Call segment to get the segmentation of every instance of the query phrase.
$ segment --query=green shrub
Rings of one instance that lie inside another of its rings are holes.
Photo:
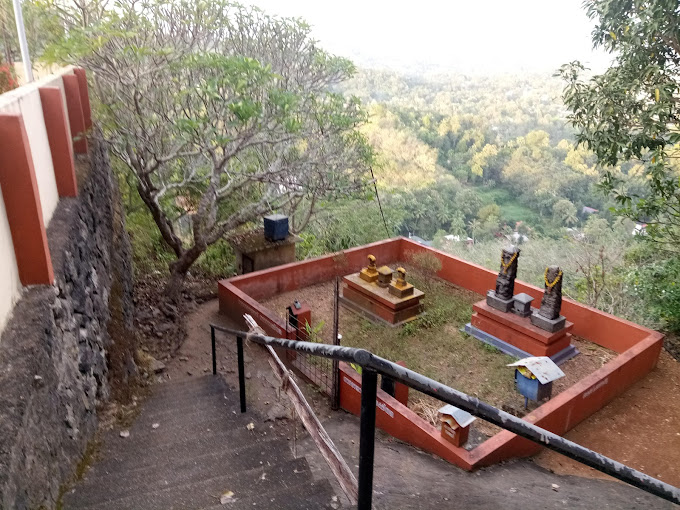
[[[235,255],[231,246],[228,242],[222,239],[208,247],[195,263],[190,270],[200,272],[207,276],[218,278],[222,278],[232,276],[235,272]]]
[[[168,273],[168,264],[175,258],[174,255],[162,238],[157,226],[146,208],[141,208],[128,213],[126,217],[126,225],[131,241],[133,253],[133,262],[135,269],[138,274],[146,274],[158,271]]]

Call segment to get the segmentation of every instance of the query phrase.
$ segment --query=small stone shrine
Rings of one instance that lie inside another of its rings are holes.
[[[296,250],[295,245],[302,241],[300,237],[289,232],[289,222],[286,216],[276,214],[263,217],[263,227],[235,234],[227,238],[234,251],[236,260],[237,274],[244,274],[276,266],[294,262]]]
[[[423,308],[420,301],[424,294],[407,281],[406,270],[401,267],[397,268],[397,279],[393,279],[394,270],[385,265],[379,268],[376,264],[376,258],[372,255],[368,255],[368,266],[363,268],[360,272],[343,277],[343,287],[340,302],[349,308],[360,313],[372,321],[392,326],[398,326],[414,319],[422,312]]]
[[[497,277],[495,290],[488,290],[486,300],[474,304],[471,322],[465,326],[466,333],[496,347],[507,354],[521,358],[532,356],[546,356],[556,363],[561,363],[579,353],[571,344],[573,324],[560,315],[563,273],[558,266],[549,266],[544,273],[545,287],[540,309],[536,310],[531,307],[534,298],[525,293],[514,295],[514,287],[517,271],[520,250],[513,246],[502,250],[500,270]]]

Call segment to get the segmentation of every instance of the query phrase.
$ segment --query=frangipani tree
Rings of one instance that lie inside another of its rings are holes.
[[[363,192],[374,153],[357,128],[368,120],[359,100],[330,92],[331,87],[354,73],[352,62],[326,54],[310,37],[309,27],[300,20],[271,17],[261,11],[220,0],[176,0],[172,2],[121,0],[95,23],[70,29],[66,37],[50,49],[52,58],[74,62],[92,71],[98,100],[97,117],[113,152],[136,177],[137,189],[165,240],[177,257],[170,265],[169,293],[176,294],[188,269],[208,246],[235,229],[272,210],[284,210],[295,217],[295,224],[301,229],[319,202]],[[181,216],[189,216],[192,234],[188,239],[177,233],[176,222]]]

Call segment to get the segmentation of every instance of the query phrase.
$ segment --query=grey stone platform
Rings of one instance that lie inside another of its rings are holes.
[[[134,509],[139,510],[200,510],[257,508],[296,509],[322,509],[339,508],[339,498],[334,498],[333,489],[327,480],[314,480],[306,459],[294,457],[286,437],[279,436],[252,409],[241,415],[237,392],[230,388],[220,376],[209,375],[182,382],[156,385],[152,396],[143,404],[142,411],[129,430],[129,438],[120,438],[120,428],[105,433],[98,456],[100,460],[90,467],[81,481],[63,496],[63,509],[94,510]],[[233,500],[224,505],[220,504],[220,496],[228,491],[234,492]],[[250,421],[256,425],[253,430],[246,429]]]
[[[533,356],[533,355],[516,347],[511,344],[485,332],[469,323],[468,323],[460,330],[487,344],[494,346],[504,353],[519,359]],[[573,345],[569,345],[568,347],[549,357],[558,365],[559,365],[581,353]]]

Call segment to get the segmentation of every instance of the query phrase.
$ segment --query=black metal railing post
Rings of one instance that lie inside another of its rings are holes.
[[[372,506],[375,434],[377,383],[377,372],[371,369],[363,367],[362,372],[362,379],[360,425],[359,475],[358,480],[358,510],[370,510]]]
[[[217,375],[216,349],[216,337],[215,330],[214,326],[211,325],[211,336],[212,358],[212,371],[213,375]]]
[[[245,376],[244,361],[243,342],[243,338],[239,336],[237,339],[237,347],[238,369],[239,384],[240,400],[240,405],[241,413],[246,413],[246,399]]]
[[[332,359],[331,369],[332,371],[331,398],[331,410],[338,410],[340,406],[340,380],[339,359]],[[333,345],[340,345],[339,336],[339,296],[340,280],[337,276],[335,280],[334,299],[333,337]]]

